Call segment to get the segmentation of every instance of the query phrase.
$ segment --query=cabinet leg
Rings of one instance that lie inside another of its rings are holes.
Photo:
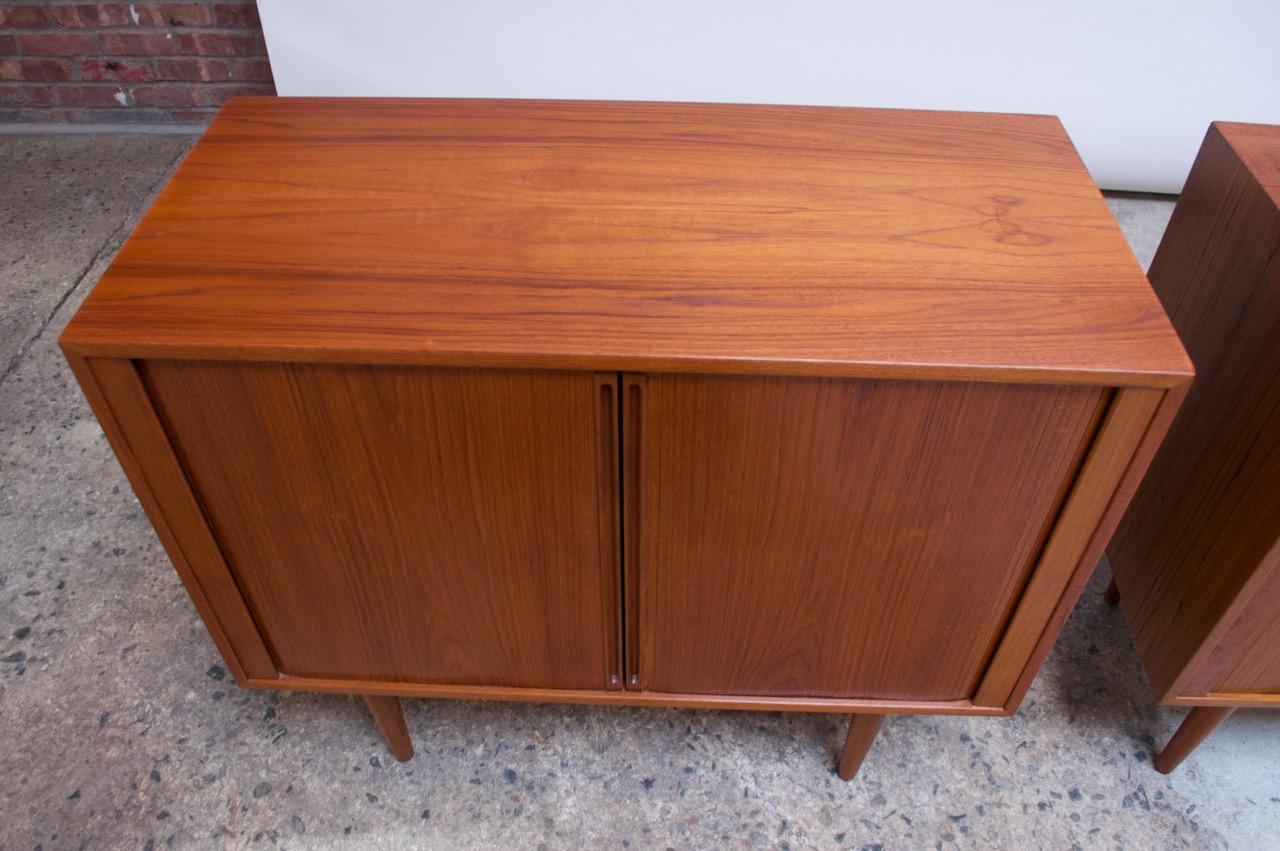
[[[875,739],[885,717],[885,715],[853,714],[851,718],[846,740],[838,764],[837,773],[840,778],[847,781],[855,776]]]
[[[1233,711],[1233,707],[1198,707],[1193,708],[1165,747],[1154,759],[1154,766],[1161,774],[1167,774],[1175,768]]]
[[[407,761],[413,756],[413,747],[398,697],[364,695],[364,699],[389,748],[396,759],[402,762]]]
[[[1115,579],[1113,578],[1105,590],[1103,598],[1105,603],[1110,606],[1114,606],[1119,602],[1120,596],[1119,590]]]

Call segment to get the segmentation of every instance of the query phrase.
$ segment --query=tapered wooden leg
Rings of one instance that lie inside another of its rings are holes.
[[[1110,606],[1114,606],[1119,602],[1120,596],[1118,587],[1115,579],[1113,578],[1105,590],[1103,599],[1106,604]]]
[[[1194,707],[1190,712],[1163,750],[1155,757],[1154,766],[1160,773],[1167,774],[1175,768],[1233,711],[1233,707]]]
[[[853,714],[851,718],[846,740],[838,764],[837,773],[840,778],[847,781],[852,779],[856,774],[875,739],[885,717],[885,715]]]
[[[364,699],[375,721],[395,758],[401,762],[408,761],[413,755],[413,747],[399,699],[395,697],[365,695]]]

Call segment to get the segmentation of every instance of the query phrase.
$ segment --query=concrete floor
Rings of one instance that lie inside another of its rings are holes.
[[[844,730],[843,717],[419,701],[406,704],[418,755],[405,766],[392,761],[356,698],[245,692],[232,685],[55,346],[56,336],[190,140],[173,136],[0,136],[0,363],[7,364],[0,388],[0,848],[333,847],[407,848],[542,847],[546,848],[755,846],[845,848],[998,847],[1259,848],[1280,836],[1280,714],[1241,711],[1169,778],[1152,771],[1150,750],[1168,737],[1184,713],[1154,706],[1122,614],[1099,601],[1108,570],[1101,568],[1019,713],[1011,719],[901,717],[889,720],[857,780],[844,784],[831,771]],[[1173,206],[1168,199],[1110,199],[1142,262],[1148,262]]]

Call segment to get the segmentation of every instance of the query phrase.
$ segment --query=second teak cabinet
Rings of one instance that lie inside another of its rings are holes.
[[[77,375],[230,669],[242,685],[362,693],[399,756],[412,753],[395,696],[444,696],[855,713],[840,772],[851,777],[886,713],[1008,714],[1018,705],[1149,461],[1190,373],[1184,353],[1056,120],[1040,117],[763,107],[467,101],[303,101],[243,98],[227,107],[179,171],[61,339]]]

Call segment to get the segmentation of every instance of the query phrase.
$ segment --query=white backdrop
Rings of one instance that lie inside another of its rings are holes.
[[[1103,188],[1178,192],[1210,120],[1280,123],[1280,0],[933,0],[862,2],[855,0],[524,0],[258,0],[277,88],[282,95],[420,96],[636,99],[934,108],[1058,114]]]

